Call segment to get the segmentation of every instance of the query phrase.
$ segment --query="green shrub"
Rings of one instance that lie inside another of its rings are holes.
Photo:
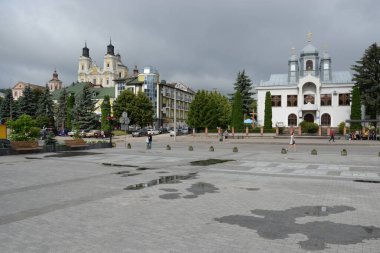
[[[319,127],[318,124],[312,122],[302,121],[299,125],[301,126],[302,132],[307,133],[317,133]]]
[[[8,121],[8,124],[12,130],[11,134],[10,135],[10,139],[13,141],[25,141],[36,140],[40,135],[40,128],[36,127],[36,122],[31,116],[24,114],[14,121]]]
[[[345,125],[345,122],[341,122],[341,124],[340,122],[338,126],[339,134],[343,134]],[[349,129],[347,129],[347,132],[349,132]]]

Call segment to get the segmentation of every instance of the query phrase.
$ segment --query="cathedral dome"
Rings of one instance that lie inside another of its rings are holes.
[[[304,47],[301,52],[301,56],[303,54],[318,54],[318,49],[311,44],[310,43]]]

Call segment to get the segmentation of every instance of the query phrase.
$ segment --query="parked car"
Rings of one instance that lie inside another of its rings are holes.
[[[99,130],[90,130],[87,134],[86,132],[86,137],[91,138],[97,138],[101,137],[101,131]]]
[[[182,134],[181,130],[180,132],[179,129],[176,129],[176,135],[175,133],[174,130],[170,130],[169,133],[171,137],[175,137],[173,136],[175,135],[177,136]]]
[[[160,134],[167,133],[169,132],[168,128],[164,127],[161,127],[159,130]]]
[[[156,135],[160,134],[159,130],[151,129],[149,129],[147,130],[148,134],[155,135]]]
[[[73,137],[76,133],[77,132],[79,131],[75,130],[71,130],[73,131],[69,131],[67,134],[68,136]]]
[[[146,136],[148,135],[148,131],[145,129],[140,129],[132,132],[132,137],[137,137]]]
[[[180,129],[180,132],[183,134],[188,134],[189,132],[189,128],[188,127],[184,127]]]
[[[90,131],[88,130],[81,130],[79,134],[79,136],[83,138],[84,137],[86,137],[86,134]]]

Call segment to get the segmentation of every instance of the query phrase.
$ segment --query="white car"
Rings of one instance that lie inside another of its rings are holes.
[[[147,130],[148,134],[154,135],[158,135],[160,133],[159,130],[151,129],[149,129]]]

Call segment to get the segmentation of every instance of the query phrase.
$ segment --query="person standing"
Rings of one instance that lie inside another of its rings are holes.
[[[330,136],[329,143],[332,139],[333,142],[335,142],[334,132],[331,128],[330,132]]]
[[[290,142],[288,146],[288,149],[286,150],[290,150],[291,148],[295,149],[293,150],[296,151],[296,147],[294,135],[294,130],[292,130],[291,133],[290,138]]]

